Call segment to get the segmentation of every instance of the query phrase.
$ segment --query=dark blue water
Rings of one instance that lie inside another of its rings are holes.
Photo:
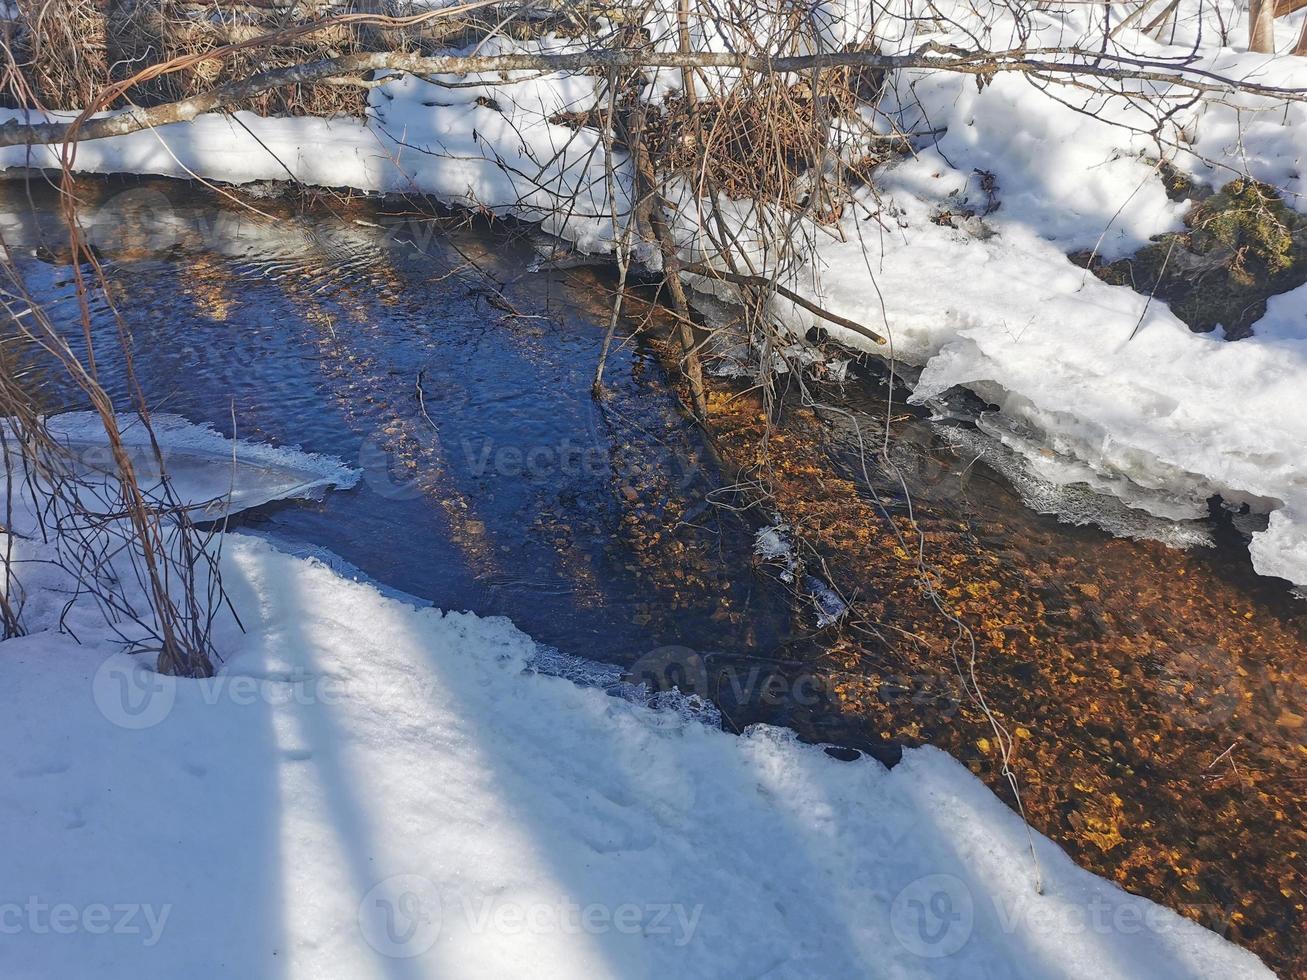
[[[632,337],[633,321],[620,323],[606,371],[607,397],[597,402],[589,392],[608,317],[604,280],[584,268],[529,271],[540,251],[506,228],[474,228],[391,204],[326,199],[299,205],[254,199],[246,206],[180,183],[87,184],[86,220],[112,281],[111,300],[131,334],[136,371],[152,410],[176,413],[246,438],[337,456],[364,471],[359,487],[315,502],[287,501],[243,514],[234,525],[328,548],[379,581],[447,608],[506,615],[534,637],[568,652],[623,664],[662,644],[743,652],[771,648],[784,638],[789,616],[786,595],[769,576],[751,571],[753,520],[709,505],[706,496],[725,482],[704,442],[679,407],[656,358]],[[50,306],[80,349],[71,271],[51,194],[7,186],[5,239],[22,257],[29,286]],[[125,366],[108,297],[95,297],[93,333],[101,379],[122,408],[129,406]],[[42,388],[49,410],[84,407],[56,377]]]

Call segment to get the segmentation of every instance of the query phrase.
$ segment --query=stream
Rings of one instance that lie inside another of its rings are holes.
[[[756,470],[762,411],[745,378],[715,375],[707,436],[686,417],[658,330],[637,332],[648,304],[629,303],[605,371],[606,398],[593,400],[589,389],[608,322],[614,278],[606,268],[547,261],[524,232],[437,212],[424,202],[223,192],[166,180],[83,180],[91,239],[112,283],[112,301],[132,331],[134,368],[151,406],[238,436],[340,457],[364,473],[356,489],[259,507],[234,519],[232,529],[270,536],[285,547],[328,551],[343,568],[440,607],[505,617],[561,654],[629,668],[635,679],[677,681],[714,700],[728,729],[759,721],[788,725],[843,759],[866,751],[891,764],[900,746],[933,744],[950,751],[1011,804],[993,731],[957,676],[958,623],[976,640],[977,673],[990,706],[1014,739],[1011,757],[1030,821],[1089,869],[1181,911],[1257,953],[1284,976],[1307,975],[1307,602],[1250,569],[1246,518],[1213,505],[1209,547],[1168,547],[1194,529],[1137,524],[1134,511],[1076,489],[1056,491],[1029,481],[1017,458],[984,432],[995,424],[975,399],[951,399],[948,420],[905,405],[906,391],[878,362],[854,361],[843,382],[815,377],[808,392],[790,383],[768,461],[781,522],[732,489]],[[60,323],[76,324],[76,297],[55,189],[37,179],[0,183],[0,229],[33,290]],[[127,404],[126,370],[107,296],[92,300],[99,375],[120,408]],[[42,377],[39,388],[48,412],[81,407],[64,379]],[[37,372],[45,368],[10,342],[8,368]],[[889,428],[893,467],[871,451]],[[796,544],[803,570],[766,543]],[[923,594],[923,556],[940,603]]]

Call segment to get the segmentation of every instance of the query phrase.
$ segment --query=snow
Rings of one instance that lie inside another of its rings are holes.
[[[1068,261],[1061,247],[999,211],[985,219],[996,234],[983,238],[932,224],[925,216],[967,179],[928,151],[886,174],[886,185],[905,218],[893,236],[865,236],[820,251],[820,298],[830,309],[887,331],[898,357],[923,367],[912,400],[923,403],[957,385],[969,387],[1000,410],[1006,427],[1038,434],[1024,449],[1042,477],[1053,483],[1080,484],[1121,496],[1130,506],[1173,521],[1205,517],[1211,494],[1271,515],[1270,527],[1254,536],[1251,552],[1257,570],[1300,584],[1307,582],[1307,480],[1301,448],[1307,444],[1307,293],[1300,289],[1276,298],[1253,338],[1229,344],[1216,335],[1194,334],[1159,301],[1099,281]],[[869,305],[864,284],[870,274],[878,289],[876,305]]]
[[[139,587],[141,570],[129,557],[140,549],[124,545],[133,539],[122,520],[112,517],[122,512],[116,465],[99,416],[90,412],[72,412],[45,418],[46,429],[64,451],[59,460],[37,469],[18,451],[10,420],[0,419],[9,453],[5,460],[11,480],[0,484],[0,499],[11,488],[5,504],[5,526],[0,531],[0,546],[11,566],[4,585],[27,630],[69,629],[76,636],[95,636],[106,631],[102,608],[88,589],[88,576],[96,578],[96,591],[116,596],[113,629],[119,640],[153,648],[152,637],[139,615],[152,607]],[[210,427],[162,412],[151,417],[158,456],[140,419],[124,413],[116,417],[122,443],[148,505],[167,512],[174,504],[186,507],[196,522],[215,522],[229,514],[281,499],[317,499],[334,487],[344,489],[354,486],[362,474],[335,458],[223,436]],[[49,472],[60,473],[63,504],[51,508]],[[86,565],[96,555],[115,555],[118,560],[93,572]],[[171,496],[165,496],[159,465],[160,457],[169,476]],[[174,568],[164,573],[173,588],[181,587]],[[70,513],[68,505],[74,496],[84,513]]]
[[[1081,487],[1116,496],[1144,514],[1181,521],[1206,517],[1211,494],[1271,515],[1268,529],[1255,534],[1249,551],[1258,572],[1307,583],[1307,480],[1301,449],[1307,442],[1307,293],[1300,289],[1275,299],[1253,338],[1234,343],[1190,332],[1163,303],[1096,280],[1065,258],[1069,251],[1092,248],[1108,259],[1132,252],[1151,236],[1179,227],[1184,206],[1168,201],[1154,163],[1158,142],[1107,123],[1153,128],[1125,102],[1060,92],[1059,103],[1022,75],[999,76],[980,89],[970,77],[907,71],[893,81],[898,99],[887,106],[906,129],[946,128],[940,140],[882,172],[879,200],[890,212],[847,222],[847,244],[824,244],[800,278],[807,291],[832,309],[890,335],[893,355],[923,369],[913,399],[925,404],[955,385],[970,388],[999,410],[987,429],[1022,454],[1044,487]],[[1237,96],[1178,112],[1161,133],[1176,144],[1175,166],[1217,186],[1242,171],[1276,186],[1291,205],[1302,209],[1307,148],[1307,107]],[[1253,55],[1208,45],[1197,64],[1271,85],[1307,86],[1307,59]],[[999,209],[954,229],[931,223],[938,211],[988,208],[980,172],[994,175]],[[1034,14],[1034,31],[1051,42],[1089,29],[1080,13]],[[1112,519],[1104,526],[1180,543],[1200,543],[1190,524],[1165,535]],[[1128,32],[1119,47],[1153,56],[1179,56],[1183,51]],[[821,323],[852,346],[870,347],[856,335]],[[789,320],[800,331],[818,321],[793,309]],[[1214,9],[1182,9],[1182,26]]]
[[[800,565],[794,553],[790,537],[791,527],[780,522],[761,528],[755,533],[754,553],[758,558],[776,563],[782,566],[780,574],[781,580],[788,583],[793,581],[795,571]]]
[[[613,667],[537,645],[506,619],[443,611],[357,577],[357,570],[309,545],[292,554],[250,534],[223,534],[219,568],[231,607],[218,615],[212,637],[222,667],[202,681],[154,674],[148,657],[128,655],[132,624],[106,625],[100,606],[51,579],[25,581],[30,607],[61,606],[60,618],[29,617],[30,634],[0,644],[0,685],[10,696],[0,720],[0,835],[21,845],[0,849],[0,975],[16,980],[65,976],[506,977],[779,975],[921,977],[1157,976],[1230,978],[1270,976],[1258,959],[1186,919],[1077,868],[1057,846],[1036,835],[1041,895],[1021,819],[958,763],[935,749],[910,749],[892,772],[867,756],[845,763],[768,725],[726,735],[715,711],[630,687]],[[155,418],[161,445],[195,450],[183,501],[216,499],[230,484],[232,457],[349,476],[340,461],[235,441],[171,416]],[[94,420],[79,415],[50,420],[68,440],[95,441]],[[30,499],[13,499],[19,533],[31,525]],[[144,586],[122,572],[113,564],[129,604]],[[44,556],[34,535],[18,575]],[[785,542],[778,527],[759,547]]]
[[[893,772],[867,757],[847,764],[764,725],[737,737],[529,669],[536,646],[507,620],[414,607],[255,538],[227,535],[222,573],[248,633],[223,618],[217,639],[227,662],[218,677],[205,681],[167,679],[84,631],[82,646],[52,632],[6,641],[0,651],[0,684],[11,696],[0,721],[0,825],[13,846],[0,850],[0,973],[14,979],[60,976],[553,976],[1220,977],[1270,976],[1255,958],[1186,920],[1077,868],[1053,843],[1036,838],[1045,894],[1035,894],[1025,829],[1015,814],[956,762],[934,749],[909,750]]]
[[[998,175],[1004,222],[1038,229],[1041,236],[1067,251],[1098,246],[1100,254],[1110,260],[1138,249],[1156,232],[1179,229],[1184,207],[1169,200],[1154,168],[1138,156],[1120,153],[1122,135],[1109,114],[1091,115],[1065,111],[1049,111],[1050,100],[1019,75],[999,75],[980,92],[970,78],[934,73],[903,73],[896,82],[896,92],[905,91],[921,104],[898,107],[892,101],[886,111],[900,116],[908,128],[947,128],[945,135],[897,180],[928,198],[939,194],[938,173],[946,173],[956,197],[969,196],[974,203],[984,203],[976,171]]]
[[[1035,894],[1025,826],[1005,804],[943,752],[911,748],[892,772],[867,757],[847,764],[766,725],[733,737],[697,721],[712,712],[658,710],[585,658],[539,647],[506,620],[419,607],[314,556],[292,556],[253,536],[223,535],[222,574],[246,631],[219,619],[220,675],[204,682],[160,677],[121,650],[85,599],[70,606],[48,574],[23,578],[36,629],[64,619],[83,642],[47,629],[0,645],[0,686],[10,697],[0,721],[0,829],[14,845],[0,851],[0,975],[562,976],[1245,977],[1270,975],[1250,953],[1075,866],[1053,843],[1035,835],[1044,894]],[[891,335],[891,356],[921,368],[913,398],[926,403],[964,385],[995,407],[979,428],[1018,453],[1043,484],[1084,487],[1167,521],[1201,519],[1213,493],[1271,515],[1249,549],[1258,570],[1307,585],[1307,287],[1273,299],[1253,338],[1234,343],[1191,333],[1163,304],[1096,280],[1065,258],[1078,247],[1112,258],[1181,223],[1184,207],[1166,198],[1154,161],[1158,142],[1107,123],[1150,124],[1119,100],[1064,106],[1016,75],[978,87],[973,77],[905,71],[887,108],[905,128],[947,130],[880,174],[880,211],[866,199],[792,281],[827,307]],[[213,116],[78,147],[77,169],[254,182],[294,178],[311,184],[430,194],[449,203],[525,218],[593,253],[609,251],[631,196],[628,163],[619,151],[612,202],[598,137],[549,121],[594,103],[595,76],[517,73],[511,84],[453,88],[403,75],[372,91],[367,121]],[[1163,134],[1180,169],[1215,184],[1246,170],[1303,206],[1307,110],[1234,96],[1176,113]],[[175,417],[154,418],[181,497],[200,506],[233,492],[212,514],[352,485],[358,474],[334,460],[227,440]],[[1307,83],[1307,60],[1258,56],[1208,43],[1195,64],[1280,85]],[[1234,11],[1184,0],[1171,47],[1127,30],[1113,49],[1171,56]],[[1091,30],[1089,4],[1032,13],[1032,44]],[[93,418],[64,416],[51,422],[89,471],[105,466]],[[987,204],[981,173],[994,175],[999,210],[953,229],[930,220],[937,209]],[[813,9],[830,44],[859,40],[836,15],[862,7],[828,2]],[[966,38],[918,20],[887,50]],[[0,167],[53,166],[57,150],[5,148]],[[496,37],[481,50],[567,50],[578,42],[551,37],[533,45]],[[759,557],[791,562],[782,527],[758,537]],[[981,32],[1000,48],[1014,25],[1000,15]],[[721,50],[737,40],[719,25],[695,41]],[[22,540],[20,575],[42,561],[41,545]],[[676,89],[676,73],[662,73],[648,93],[655,100]],[[126,429],[133,458],[149,464],[139,427]],[[804,332],[810,315],[781,307],[787,325]],[[1300,20],[1284,20],[1278,43],[1291,45]]]
[[[78,145],[75,166],[82,172],[152,174],[182,178],[204,177],[239,184],[294,179],[310,185],[353,188],[380,193],[422,193],[456,206],[485,210],[539,223],[546,232],[561,234],[592,252],[610,249],[612,222],[605,177],[605,155],[598,135],[549,122],[556,113],[586,110],[595,104],[596,78],[562,73],[543,75],[524,71],[506,73],[515,83],[451,88],[441,83],[463,80],[436,75],[431,81],[401,74],[370,93],[367,123],[347,117],[264,118],[249,112],[204,115],[192,121]],[[12,147],[0,149],[0,167],[59,167],[58,147]],[[517,51],[562,53],[579,48],[580,42],[549,37],[529,45],[495,37],[477,48],[484,55]],[[625,211],[630,192],[624,153],[616,152],[618,211]],[[0,120],[69,120],[77,114],[0,110]],[[576,199],[565,220],[558,215],[561,201]]]

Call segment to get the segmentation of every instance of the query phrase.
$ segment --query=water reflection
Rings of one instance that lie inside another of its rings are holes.
[[[403,213],[375,202],[329,199],[297,208],[280,201],[253,199],[247,208],[180,184],[96,182],[86,183],[85,225],[112,278],[112,297],[96,296],[92,304],[97,355],[111,394],[126,403],[110,297],[132,331],[137,372],[151,405],[241,436],[336,455],[365,471],[361,487],[314,504],[273,505],[243,517],[240,525],[324,546],[382,582],[445,607],[511,616],[527,633],[569,652],[625,664],[666,642],[739,652],[775,646],[789,630],[788,597],[766,576],[751,575],[752,527],[746,519],[705,506],[704,494],[721,483],[700,435],[683,417],[655,358],[623,334],[605,373],[610,398],[596,404],[588,393],[607,314],[597,281],[585,270],[526,273],[535,255],[529,245],[416,210]],[[56,199],[48,188],[8,183],[0,232],[22,262],[32,288],[66,324],[75,323],[76,307]],[[52,411],[74,395],[56,383],[42,392]]]

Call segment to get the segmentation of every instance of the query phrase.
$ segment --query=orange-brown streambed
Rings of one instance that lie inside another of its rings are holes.
[[[527,271],[535,253],[500,229],[472,229],[389,201],[253,201],[258,213],[178,183],[87,182],[86,205],[113,231],[97,241],[134,339],[136,366],[153,406],[227,429],[234,410],[242,434],[343,456],[365,472],[360,488],[311,504],[276,504],[244,517],[243,528],[325,546],[380,581],[443,606],[510,615],[526,632],[567,652],[625,665],[697,655],[728,727],[763,720],[792,726],[805,737],[885,754],[884,743],[933,744],[953,753],[1011,803],[992,730],[959,681],[957,616],[976,640],[975,672],[996,718],[1014,738],[1013,763],[1029,820],[1091,870],[1182,911],[1254,950],[1285,976],[1307,976],[1307,605],[1252,572],[1236,530],[1217,520],[1218,548],[1182,551],[1063,524],[1030,511],[1004,481],[913,413],[895,407],[890,441],[912,446],[930,465],[908,467],[913,519],[895,477],[869,455],[866,471],[849,444],[847,413],[880,434],[885,390],[873,367],[844,389],[824,392],[835,414],[788,403],[766,439],[758,398],[734,380],[713,380],[707,436],[683,416],[668,352],[624,322],[606,376],[608,397],[595,403],[588,391],[607,317],[611,279],[594,269]],[[22,261],[35,291],[70,317],[72,289],[51,190],[11,182],[0,189],[7,243],[31,251]],[[808,569],[851,601],[840,622],[820,630],[808,587],[754,554],[754,533],[777,516],[790,525]],[[124,395],[111,318],[102,297],[94,305],[102,373]],[[73,405],[66,387],[48,376],[42,392],[51,410]],[[774,494],[765,510],[745,488],[759,478]]]

